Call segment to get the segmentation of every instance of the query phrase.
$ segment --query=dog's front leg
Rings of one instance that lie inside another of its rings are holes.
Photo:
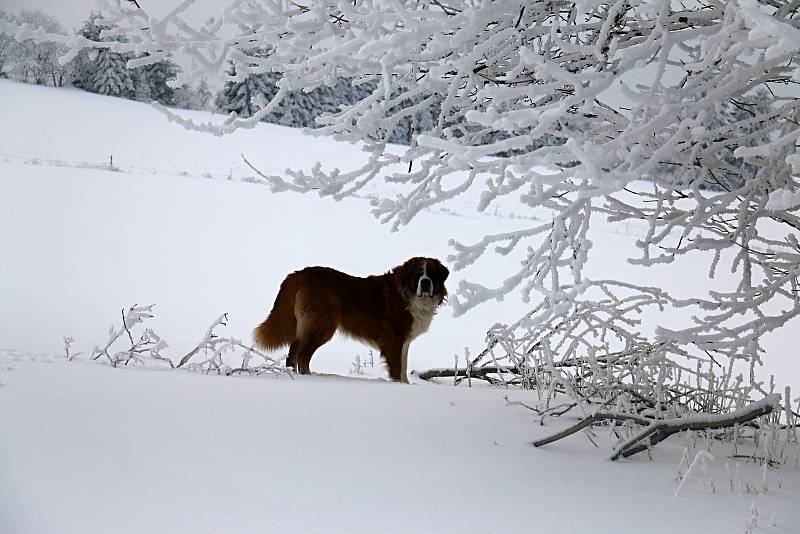
[[[384,359],[387,365],[390,377],[394,381],[400,381],[408,383],[408,379],[406,375],[405,356],[407,356],[407,345],[399,341],[390,343],[384,346],[381,352]]]
[[[409,380],[407,375],[408,365],[408,353],[410,342],[407,342],[403,344],[401,352],[401,371],[400,380],[405,383],[409,384]]]

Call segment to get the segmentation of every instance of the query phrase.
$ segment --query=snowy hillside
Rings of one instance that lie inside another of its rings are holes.
[[[446,258],[450,237],[470,243],[483,234],[520,229],[531,214],[508,202],[489,214],[476,215],[471,192],[446,211],[424,211],[404,230],[392,234],[370,216],[368,198],[334,201],[290,194],[271,195],[266,187],[242,180],[254,174],[241,160],[240,153],[266,172],[280,173],[289,166],[311,167],[316,161],[349,169],[364,158],[356,147],[307,137],[295,130],[267,124],[220,139],[184,131],[146,105],[77,91],[27,86],[0,80],[0,336],[0,533],[125,532],[720,532],[744,532],[756,512],[760,532],[793,532],[800,523],[800,475],[794,467],[763,473],[758,465],[730,458],[728,445],[711,447],[717,460],[706,472],[692,476],[674,498],[684,441],[667,442],[655,449],[651,463],[644,454],[617,464],[606,461],[614,437],[601,435],[598,449],[580,435],[539,450],[529,443],[575,419],[551,420],[542,428],[528,411],[503,400],[536,401],[532,392],[387,383],[379,366],[366,370],[366,381],[347,376],[356,357],[368,359],[368,348],[340,337],[318,351],[311,366],[320,376],[285,378],[225,378],[170,371],[112,369],[101,363],[64,362],[62,334],[75,337],[74,350],[88,351],[105,341],[109,325],[118,323],[122,307],[155,303],[156,316],[148,324],[168,341],[173,359],[189,350],[215,318],[226,311],[231,319],[224,333],[244,339],[269,310],[284,274],[307,265],[328,265],[358,275],[381,273],[416,254]],[[431,331],[411,344],[410,368],[452,366],[453,354],[480,350],[487,327],[519,316],[527,307],[514,299],[485,305],[456,320],[446,308],[435,318]],[[601,253],[591,266],[594,277],[610,273],[633,280],[646,275],[619,262],[632,251],[629,236],[642,230],[633,225],[601,226],[593,238]],[[800,370],[789,335],[766,339],[768,369],[780,384],[800,385]],[[447,280],[453,288],[462,277],[498,284],[498,265],[486,260]],[[708,281],[665,269],[660,272],[685,295],[705,290]],[[731,474],[739,463],[742,475],[759,493],[747,493]],[[708,478],[715,480],[716,493],[708,490]],[[186,114],[207,121],[208,113]]]
[[[12,261],[4,262],[0,293],[11,308],[19,310],[0,323],[0,346],[38,352],[60,352],[64,333],[91,348],[119,316],[120,309],[134,304],[156,304],[153,326],[179,351],[194,344],[214,318],[227,311],[231,320],[228,333],[244,340],[268,312],[283,276],[306,265],[328,265],[357,275],[380,274],[414,255],[446,256],[448,238],[469,239],[483,231],[502,231],[517,227],[513,219],[493,216],[454,217],[440,213],[425,213],[405,231],[392,234],[369,214],[369,201],[356,199],[339,202],[295,195],[271,195],[266,187],[233,181],[255,174],[241,161],[240,153],[268,172],[280,172],[290,165],[321,160],[330,165],[351,166],[362,156],[355,147],[309,138],[292,129],[267,124],[220,139],[189,132],[169,123],[147,105],[71,90],[58,91],[6,82],[0,84],[2,122],[0,126],[0,163],[3,169],[0,240]],[[435,328],[412,347],[412,366],[422,368],[453,363],[453,353],[481,344],[486,329],[497,320],[498,305],[455,322],[447,311],[437,316]],[[321,370],[346,372],[355,351],[367,352],[358,345],[338,338],[337,343],[324,347],[313,362]],[[116,172],[103,168],[112,156]],[[461,276],[455,273],[449,282],[455,285]],[[505,308],[515,315],[523,308]]]

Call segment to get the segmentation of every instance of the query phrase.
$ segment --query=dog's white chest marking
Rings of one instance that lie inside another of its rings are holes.
[[[409,336],[409,342],[428,330],[433,318],[436,313],[437,307],[436,299],[425,297],[412,297],[409,302],[407,308],[413,319],[411,330]]]
[[[423,297],[414,296],[410,299],[407,308],[413,319],[409,336],[402,348],[401,361],[401,381],[407,383],[409,382],[407,375],[408,363],[408,351],[410,342],[420,335],[428,330],[433,318],[436,313],[438,305],[435,298]]]

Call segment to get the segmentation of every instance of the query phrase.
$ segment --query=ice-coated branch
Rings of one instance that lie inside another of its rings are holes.
[[[95,346],[90,356],[94,361],[104,355],[110,364],[115,367],[121,363],[127,364],[132,360],[141,361],[141,356],[156,353],[166,345],[152,336],[149,329],[144,332],[138,340],[134,341],[129,329],[153,316],[152,310],[155,305],[144,306],[133,305],[128,310],[122,309],[122,321],[121,328],[115,328],[112,324],[109,328],[108,339],[103,347]],[[113,345],[127,334],[131,346],[124,351],[110,352]]]
[[[268,373],[276,375],[287,374],[291,376],[293,372],[284,365],[285,358],[275,359],[236,338],[217,336],[216,329],[227,325],[227,314],[220,315],[208,328],[202,340],[176,364],[162,352],[168,347],[168,343],[150,328],[145,329],[137,339],[133,332],[135,326],[153,317],[153,305],[145,306],[133,305],[128,310],[122,309],[122,325],[118,328],[112,325],[109,329],[109,337],[102,349],[96,346],[89,357],[94,361],[104,355],[112,366],[127,365],[131,363],[142,366],[152,361],[167,365],[172,369],[184,367],[194,371],[229,375],[243,373],[256,374]],[[64,342],[67,358],[70,362],[80,353],[74,354],[70,352],[74,339],[64,335]],[[130,346],[122,350],[112,350],[118,341],[127,338]]]
[[[227,325],[227,314],[223,314],[209,326],[204,337],[194,348],[181,358],[176,367],[180,368],[188,363],[187,368],[195,371],[223,373],[227,375],[244,372],[259,374],[263,372],[279,373],[287,372],[283,359],[277,360],[235,338],[220,337],[215,334],[216,327]],[[230,352],[235,355],[237,351],[241,351],[241,364],[235,367],[226,363],[224,359],[225,354]],[[254,356],[264,361],[260,364],[253,367],[250,363]]]
[[[535,441],[534,446],[539,447],[553,442],[575,433],[599,421],[609,420],[616,421],[632,421],[645,427],[618,446],[609,458],[613,461],[635,454],[655,445],[673,434],[687,430],[706,430],[732,427],[751,421],[781,408],[781,395],[773,394],[727,414],[694,414],[678,418],[655,420],[636,415],[609,411],[598,411],[582,420],[578,423],[554,435]]]
[[[71,346],[75,343],[76,339],[70,336],[64,335],[62,337],[64,345],[65,356],[67,361],[71,361],[77,356],[83,353],[77,353],[71,352]]]

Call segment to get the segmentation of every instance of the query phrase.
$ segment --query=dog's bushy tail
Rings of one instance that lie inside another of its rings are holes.
[[[290,344],[296,337],[297,320],[294,314],[295,300],[297,285],[294,273],[288,276],[282,283],[272,309],[267,318],[253,330],[253,338],[257,346],[265,350],[274,350]]]

